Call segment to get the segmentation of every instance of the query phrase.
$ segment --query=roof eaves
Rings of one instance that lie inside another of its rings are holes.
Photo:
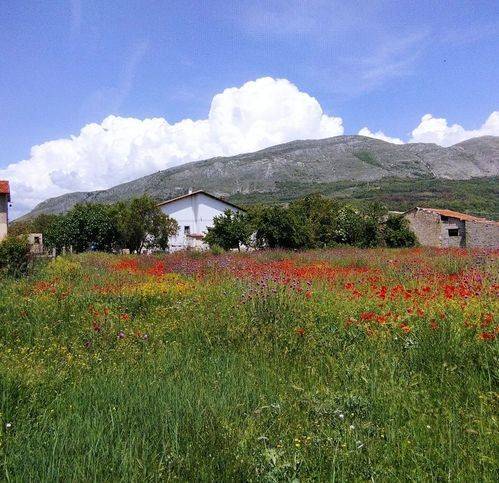
[[[245,212],[246,210],[228,201],[218,197],[214,195],[203,190],[197,190],[186,194],[158,203],[157,207],[158,206],[163,206],[182,199],[187,198],[199,194],[203,194],[213,199],[220,201],[237,209]]]

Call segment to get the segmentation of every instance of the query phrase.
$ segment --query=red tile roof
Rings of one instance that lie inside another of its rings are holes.
[[[425,208],[419,207],[416,209],[438,214],[444,216],[455,218],[464,221],[484,222],[489,223],[499,223],[482,217],[477,217],[467,214],[458,212],[451,210],[445,209]]]
[[[8,181],[0,180],[0,194],[10,194],[10,190],[9,183]]]

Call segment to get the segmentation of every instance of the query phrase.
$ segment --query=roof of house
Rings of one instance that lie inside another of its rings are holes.
[[[216,196],[209,193],[203,190],[197,190],[165,201],[158,204],[158,206],[162,206],[185,198],[191,197],[198,194],[203,194],[213,199],[220,201],[241,211],[245,211],[244,209],[234,204]]]
[[[0,180],[0,194],[4,194],[8,195],[8,199],[10,202],[10,190],[9,181],[4,180]]]
[[[10,192],[9,181],[1,180],[0,181],[0,194],[9,194]]]
[[[458,219],[464,221],[470,221],[486,223],[490,223],[499,224],[498,222],[481,217],[477,217],[475,216],[446,209],[441,209],[421,207],[417,207],[412,210],[408,211],[418,210],[438,214],[442,216],[445,216]]]

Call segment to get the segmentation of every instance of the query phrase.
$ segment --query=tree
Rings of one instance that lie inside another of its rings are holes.
[[[379,201],[375,201],[366,204],[361,208],[360,213],[362,224],[359,236],[356,245],[365,248],[383,245],[384,240],[382,230],[383,222],[387,214],[386,208]]]
[[[60,249],[71,246],[75,252],[82,252],[88,250],[111,251],[120,245],[120,233],[118,227],[118,214],[116,205],[85,203],[76,205],[66,213],[58,215],[41,215],[32,222],[31,227],[34,231],[43,233],[45,246]]]
[[[249,245],[251,236],[253,231],[249,217],[245,212],[239,211],[235,212],[228,209],[221,215],[215,217],[213,227],[209,227],[204,240],[212,247],[219,246],[225,250],[236,249],[240,250],[241,245]]]
[[[17,277],[28,273],[30,261],[31,259],[30,248],[27,237],[23,235],[14,236],[10,235],[0,242],[0,273],[5,273],[9,275]]]
[[[80,252],[90,250],[111,251],[119,245],[120,239],[120,233],[118,227],[118,213],[115,205],[99,204],[77,204],[65,215],[66,243],[72,246],[75,251]]]
[[[293,249],[305,247],[308,239],[306,226],[304,226],[297,214],[287,208],[279,206],[272,206],[255,208],[252,214],[254,226],[256,230],[256,242],[258,247],[279,248],[288,248]]]
[[[408,221],[402,215],[390,215],[386,221],[384,227],[384,239],[387,246],[392,248],[403,247],[411,247],[417,245],[417,239],[415,234],[410,230]]]
[[[315,193],[306,196],[295,201],[290,204],[290,210],[299,218],[306,241],[306,247],[311,248],[330,246],[335,243],[335,227],[338,215],[339,205],[337,201],[325,197],[319,194]]]
[[[126,202],[122,202],[117,204],[119,230],[122,246],[133,252],[139,253],[145,247],[167,249],[169,237],[177,233],[178,225],[176,221],[163,213],[156,203],[151,197],[145,195]]]
[[[362,219],[359,215],[358,211],[353,207],[349,205],[344,205],[339,209],[334,222],[332,244],[343,244],[355,246],[359,246],[359,241],[362,237],[363,227]]]

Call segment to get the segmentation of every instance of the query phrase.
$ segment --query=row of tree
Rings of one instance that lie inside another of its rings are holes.
[[[398,247],[412,246],[417,242],[414,234],[409,230],[406,220],[399,216],[389,215],[385,208],[377,202],[356,207],[315,194],[304,197],[285,206],[278,205],[266,206],[262,205],[249,208],[247,212],[233,212],[229,210],[214,220],[214,226],[209,228],[205,240],[211,247],[219,247],[225,250],[238,249],[242,247],[301,249],[347,245],[367,248],[379,246]],[[177,222],[162,212],[154,199],[145,196],[113,204],[78,204],[66,213],[57,215],[42,214],[30,221],[14,223],[11,234],[42,233],[46,247],[60,249],[71,246],[74,251],[81,252],[89,250],[114,251],[124,248],[137,253],[144,248],[163,249],[168,248],[168,239],[179,231]]]
[[[147,196],[113,204],[77,204],[65,214],[42,214],[32,220],[13,224],[11,228],[11,234],[35,233],[43,233],[45,246],[59,250],[63,247],[70,247],[77,252],[81,252],[89,250],[110,251],[125,249],[138,253],[144,248],[166,249],[168,245],[168,238],[179,231],[177,222],[161,211],[155,200]]]
[[[380,203],[370,203],[357,207],[324,197],[318,194],[313,194],[293,202],[286,206],[259,206],[251,208],[246,212],[233,212],[228,210],[222,215],[215,218],[213,227],[209,228],[205,240],[212,246],[218,246],[226,250],[239,248],[243,246],[296,249],[327,247],[346,245],[366,248],[379,246],[396,247],[408,247],[416,244],[416,237],[409,228],[407,222],[402,216],[389,214]]]

